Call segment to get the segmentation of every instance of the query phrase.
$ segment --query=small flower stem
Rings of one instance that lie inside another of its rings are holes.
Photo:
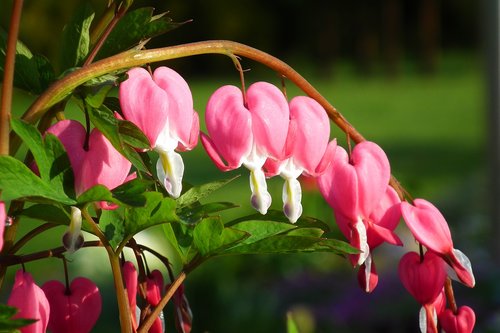
[[[12,106],[12,99],[15,63],[16,47],[23,4],[23,0],[14,0],[13,5],[12,12],[7,40],[7,44],[5,58],[4,73],[0,106],[0,155],[9,155],[9,143],[10,121]]]
[[[451,279],[447,276],[445,283],[445,293],[449,307],[455,315],[458,313],[458,310],[455,298]]]
[[[162,310],[167,304],[172,297],[185,280],[187,276],[186,272],[182,271],[173,282],[170,286],[166,293],[162,298],[158,304],[148,316],[144,320],[138,328],[137,333],[147,333],[149,329],[152,325]]]
[[[87,207],[84,207],[81,211],[84,218],[90,225],[95,235],[99,238],[107,252],[112,271],[118,306],[119,310],[119,316],[121,331],[123,333],[132,333],[132,324],[131,322],[129,305],[125,287],[124,285],[119,253],[115,252],[109,242],[96,223],[87,211]]]
[[[18,251],[28,242],[33,238],[38,235],[45,231],[58,226],[58,224],[50,223],[45,223],[32,230],[25,235],[19,240],[10,248],[8,252],[11,254],[15,254]]]

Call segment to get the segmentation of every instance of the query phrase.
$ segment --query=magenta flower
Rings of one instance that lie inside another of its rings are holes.
[[[458,250],[454,249],[450,231],[446,220],[436,207],[426,200],[420,199],[415,199],[412,205],[406,202],[401,203],[402,215],[407,225],[415,238],[423,245],[427,248],[441,255],[452,268],[461,282],[470,287],[474,287],[475,281],[470,261],[465,254]]]
[[[3,238],[4,231],[5,227],[6,217],[5,203],[2,201],[0,201],[0,251],[2,250],[4,241]]]
[[[175,71],[166,67],[159,67],[154,72],[152,77],[144,68],[134,68],[128,71],[128,79],[120,85],[119,93],[120,103],[124,117],[139,127],[150,141],[151,148],[158,152],[160,156],[157,162],[157,174],[162,184],[170,195],[175,198],[179,197],[182,190],[182,179],[184,171],[184,164],[182,158],[175,150],[182,151],[190,150],[196,146],[198,140],[199,126],[198,114],[193,109],[193,101],[189,87],[184,79]]]
[[[457,313],[453,313],[453,310],[447,309],[439,315],[439,322],[441,326],[446,333],[472,333],[473,331],[476,319],[474,311],[470,307],[466,306],[463,306],[459,308]]]
[[[318,177],[318,186],[324,198],[334,210],[336,221],[343,233],[353,246],[359,249],[361,253],[350,257],[353,262],[359,265],[363,264],[370,255],[370,249],[380,245],[383,241],[400,246],[401,242],[393,231],[396,227],[400,219],[399,205],[400,201],[395,191],[388,186],[390,175],[390,167],[387,157],[381,148],[374,143],[365,141],[356,145],[351,156],[341,147],[337,147],[333,160],[325,172]],[[369,278],[371,268],[366,264],[367,271],[365,275]]]
[[[272,159],[267,159],[264,169],[268,172],[268,176],[279,174],[285,179],[285,183],[283,187],[282,196],[284,205],[283,209],[290,222],[295,223],[302,213],[302,207],[301,202],[302,192],[300,182],[296,179],[303,173],[309,176],[316,177],[324,172],[335,154],[336,144],[336,139],[329,143],[330,129],[330,123],[327,115],[324,109],[314,99],[304,96],[299,96],[292,99],[289,104],[290,116],[290,121],[285,148],[285,154],[282,160],[276,161]]]
[[[134,331],[138,328],[138,318],[136,315],[137,301],[136,297],[137,293],[138,275],[137,271],[133,263],[127,260],[122,266],[122,273],[124,281],[124,285],[126,290],[128,299],[131,318],[131,320]]]
[[[45,333],[49,320],[50,312],[50,306],[45,294],[40,287],[35,284],[30,274],[21,270],[16,271],[15,281],[11,293],[7,302],[8,305],[18,308],[18,313],[14,316],[15,318],[36,319],[36,322],[20,329],[21,333]]]
[[[75,181],[75,191],[77,195],[81,194],[93,186],[100,184],[105,186],[109,189],[113,189],[128,180],[131,164],[128,160],[119,153],[98,129],[93,129],[90,134],[88,142],[88,147],[85,147],[86,134],[86,130],[79,122],[72,120],[64,120],[58,122],[49,128],[47,132],[57,136],[64,146],[68,155],[73,170]],[[98,204],[101,209],[115,209],[117,206],[103,202]]]
[[[207,129],[209,136],[201,132],[201,141],[209,156],[218,168],[223,171],[233,170],[243,165],[250,170],[250,185],[252,192],[251,200],[252,206],[262,214],[266,213],[271,203],[271,197],[267,190],[267,185],[262,167],[268,158],[282,160],[289,124],[289,110],[287,101],[283,94],[277,87],[265,82],[257,82],[250,86],[246,95],[246,106],[241,90],[234,86],[224,86],[215,91],[208,101],[205,117]]]
[[[162,293],[164,284],[163,276],[159,270],[153,270],[146,279],[146,301],[153,306],[157,306],[160,301],[162,297]],[[153,324],[149,330],[150,333],[161,333],[164,331],[163,326],[163,313],[160,316],[156,318]]]
[[[53,333],[65,333],[69,332],[76,333],[87,333],[91,331],[97,320],[100,314],[102,305],[101,297],[98,288],[90,279],[79,277],[73,280],[68,289],[61,281],[52,280],[45,283],[42,288],[46,295],[50,305],[51,311],[48,327]]]

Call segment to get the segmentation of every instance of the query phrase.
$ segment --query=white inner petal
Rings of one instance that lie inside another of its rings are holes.
[[[419,312],[419,325],[421,333],[426,333],[427,331],[427,317],[426,312],[424,307],[422,306]]]
[[[462,266],[465,268],[471,277],[472,281],[472,285],[475,285],[475,278],[473,273],[472,266],[470,259],[461,251],[457,249],[453,249],[453,253]]]
[[[369,246],[367,242],[367,237],[366,228],[361,218],[359,216],[358,219],[355,225],[354,224],[354,228],[356,228],[359,239],[360,249],[361,253],[359,254],[358,265],[362,265],[368,257],[370,255],[370,251]]]
[[[272,202],[271,196],[267,190],[267,185],[264,173],[260,168],[258,169],[250,170],[250,185],[252,193],[251,199],[251,203],[254,208],[262,214],[265,215]]]
[[[79,249],[83,244],[84,240],[83,238],[83,234],[81,231],[82,218],[81,211],[79,208],[72,206],[71,209],[71,219],[70,224],[67,231],[63,236],[63,245],[69,253],[72,253]]]
[[[282,196],[283,204],[284,202],[283,209],[284,213],[287,217],[291,223],[295,223],[301,215],[303,209],[301,203],[302,192],[300,183],[297,179],[293,178],[286,178],[283,187]]]
[[[158,150],[159,154],[159,158],[156,166],[157,170],[157,174],[159,179],[167,191],[173,198],[177,198],[180,196],[182,189],[182,181],[184,170],[184,165],[181,155],[172,150],[170,151]]]
[[[371,253],[366,259],[364,263],[365,265],[365,292],[369,293],[370,291],[370,282],[371,272],[372,258]]]

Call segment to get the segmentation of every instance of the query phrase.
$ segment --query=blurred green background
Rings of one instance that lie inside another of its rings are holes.
[[[388,154],[394,174],[413,197],[425,198],[435,203],[447,218],[453,233],[455,246],[467,254],[474,264],[477,287],[471,290],[454,283],[458,305],[471,305],[477,314],[476,332],[500,332],[500,291],[496,283],[499,277],[498,260],[492,251],[497,238],[494,225],[499,222],[490,218],[488,156],[486,64],[482,36],[482,2],[462,0],[437,0],[317,1],[313,0],[241,1],[136,1],[133,7],[154,6],[157,13],[168,11],[174,21],[193,21],[149,43],[148,47],[163,46],[207,39],[230,39],[251,45],[281,58],[306,77],[368,139],[379,143]],[[405,251],[415,249],[415,244],[402,224],[398,231],[406,245],[405,249],[383,246],[374,253],[380,277],[379,285],[371,295],[365,295],[358,286],[355,272],[343,258],[328,254],[229,257],[214,259],[195,270],[186,282],[186,292],[194,314],[193,332],[285,332],[285,315],[291,311],[303,332],[417,332],[419,306],[403,288],[397,276],[397,262]],[[24,7],[20,37],[32,50],[54,60],[59,57],[61,30],[81,1],[27,0]],[[222,84],[238,84],[239,76],[230,60],[216,55],[165,62],[181,73],[190,84],[197,110],[201,119],[210,94]],[[248,173],[244,169],[224,175],[214,167],[200,146],[193,151],[183,154],[186,168],[185,181],[196,184],[241,174],[240,178],[215,195],[211,200],[232,200],[241,205],[241,209],[226,214],[252,213],[249,203]],[[110,275],[103,249],[83,249],[72,256],[71,276],[84,275],[95,280],[103,291],[104,311],[93,332],[118,332],[118,322]],[[333,223],[332,212],[315,189],[311,188],[303,197],[304,214]],[[26,265],[40,284],[50,279],[63,279],[62,264],[56,258]],[[247,84],[265,79],[280,86],[279,76],[258,64],[243,59]],[[56,228],[48,237],[41,237],[24,249],[26,253],[56,246],[64,229]],[[167,254],[169,249],[161,235],[161,229],[153,229],[137,238]],[[14,101],[16,114],[21,114],[36,97],[17,90]],[[281,209],[281,179],[271,179],[269,183],[274,209]],[[3,1],[0,8],[1,27],[7,27],[12,1]],[[332,135],[345,147],[345,134],[332,126]],[[174,331],[172,309],[167,308],[167,332]],[[106,0],[91,2],[98,13],[103,10]],[[289,97],[301,93],[288,82],[287,89]],[[37,222],[24,220],[24,231],[28,230]],[[9,288],[3,288],[0,300],[6,300]],[[11,268],[9,284],[16,268]],[[150,266],[158,265],[152,258]]]

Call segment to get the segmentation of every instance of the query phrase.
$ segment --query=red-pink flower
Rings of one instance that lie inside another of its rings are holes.
[[[153,270],[146,278],[146,301],[153,306],[157,306],[160,301],[162,297],[162,293],[164,284],[163,276],[159,270]],[[162,333],[163,331],[162,319],[163,315],[156,318],[153,324],[149,330],[150,333]]]
[[[130,314],[133,328],[136,330],[138,326],[138,319],[136,315],[137,300],[136,297],[137,293],[138,275],[137,271],[133,263],[127,260],[122,266],[122,273],[124,281],[124,286],[126,289],[129,305]]]
[[[42,289],[35,284],[30,274],[19,269],[16,273],[15,280],[12,291],[7,302],[8,305],[18,308],[18,312],[15,316],[15,318],[35,319],[36,322],[20,329],[22,333],[45,333],[49,321],[50,311],[49,303]]]
[[[233,170],[243,165],[250,170],[250,185],[252,192],[251,202],[253,207],[264,215],[271,204],[271,197],[267,190],[267,185],[262,167],[268,158],[278,160],[282,159],[289,125],[289,110],[287,101],[283,94],[277,87],[265,82],[257,82],[250,86],[246,94],[246,105],[240,89],[234,86],[224,86],[215,91],[208,101],[205,117],[207,129],[209,136],[201,132],[201,141],[209,156],[218,168],[224,171]]]
[[[365,141],[356,145],[350,157],[342,147],[337,147],[333,160],[325,172],[318,177],[318,185],[322,194],[334,211],[337,224],[346,237],[354,247],[360,249],[361,253],[357,255],[351,256],[351,260],[361,266],[370,255],[370,248],[374,248],[384,241],[401,246],[401,242],[393,231],[396,227],[400,219],[399,205],[400,201],[396,192],[388,186],[390,175],[390,167],[387,157],[381,148],[374,143]]]
[[[421,199],[415,199],[412,205],[407,202],[401,204],[402,215],[407,225],[416,239],[428,249],[441,255],[454,270],[459,280],[466,285],[470,287],[474,287],[475,281],[470,261],[465,254],[453,247],[453,243],[448,225],[445,219],[438,209],[428,201]]]
[[[131,164],[126,158],[119,153],[98,129],[94,128],[91,132],[88,141],[88,147],[85,147],[86,134],[86,130],[79,122],[72,120],[64,120],[58,122],[50,127],[47,132],[57,136],[64,146],[66,150],[73,170],[75,183],[75,193],[79,195],[93,186],[100,184],[105,186],[109,189],[113,189],[128,180]],[[114,209],[117,205],[111,205],[103,202],[98,205],[103,209]]]
[[[0,201],[0,251],[2,250],[4,241],[3,240],[3,236],[5,227],[6,217],[5,203],[2,201]]]
[[[190,150],[196,146],[198,140],[199,126],[198,114],[193,109],[193,102],[191,92],[187,83],[178,73],[167,67],[158,67],[152,75],[143,68],[134,68],[128,71],[128,79],[121,83],[119,93],[120,103],[124,117],[138,126],[150,141],[151,148],[158,152],[160,156],[157,162],[157,174],[162,184],[170,195],[175,198],[179,197],[182,190],[182,179],[184,171],[184,164],[182,158],[175,150],[182,151]]]
[[[320,104],[310,97],[302,96],[297,96],[291,100],[289,104],[290,114],[290,120],[284,154],[283,158],[277,161],[269,158],[263,168],[267,171],[267,176],[281,175],[285,180],[282,193],[284,213],[293,224],[301,216],[302,210],[301,202],[302,192],[300,182],[296,179],[303,173],[307,175],[316,177],[324,172],[332,159],[335,152],[336,144],[336,139],[329,143],[330,129],[330,124],[329,119],[325,111]]]
[[[453,310],[447,309],[438,316],[440,325],[446,333],[469,333],[473,332],[474,325],[476,320],[474,311],[470,307],[466,306],[463,306],[459,308],[457,313],[453,313]]]
[[[42,287],[49,302],[51,311],[48,327],[53,333],[87,333],[91,331],[97,320],[101,312],[102,302],[98,288],[90,279],[79,277],[73,280],[68,289],[64,284],[59,281],[53,280],[46,282]]]

